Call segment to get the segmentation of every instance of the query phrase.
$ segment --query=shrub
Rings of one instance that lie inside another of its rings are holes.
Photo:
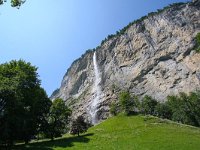
[[[172,111],[172,115],[171,119],[178,122],[195,126],[200,126],[200,92],[193,92],[188,95],[185,93],[180,93],[180,95],[178,96],[168,96],[168,101],[166,102],[169,106]]]
[[[151,115],[155,115],[155,108],[158,102],[154,99],[151,97],[146,95],[143,99],[141,103],[140,110],[143,114],[147,115],[147,114]]]
[[[78,116],[77,119],[76,119],[73,121],[72,122],[70,133],[70,134],[75,135],[76,133],[79,137],[80,133],[83,133],[87,131],[87,130],[91,125],[91,124],[85,121],[83,117],[84,116]]]
[[[118,112],[119,109],[117,104],[113,102],[112,104],[111,102],[110,109],[110,113],[115,116],[119,113]]]
[[[170,105],[168,105],[165,103],[158,103],[155,108],[155,112],[158,117],[163,118],[171,119],[172,115],[172,111],[169,106]]]
[[[135,97],[131,97],[130,93],[128,92],[121,92],[119,97],[121,110],[123,112],[127,115],[128,115],[133,112],[134,112],[136,104],[134,100],[135,99],[137,98]]]
[[[200,50],[200,32],[196,35],[195,40],[196,43],[195,48],[196,52],[198,52],[199,54]]]

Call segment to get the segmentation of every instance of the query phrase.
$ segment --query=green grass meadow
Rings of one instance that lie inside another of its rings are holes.
[[[13,149],[20,150],[25,150],[23,149],[32,150],[200,150],[200,129],[195,127],[188,126],[172,122],[173,121],[164,120],[149,116],[140,116],[142,115],[134,116],[130,116],[118,115],[120,116],[113,117],[89,129],[88,132],[79,137],[76,136],[66,135],[64,137],[57,139],[53,141],[43,141],[27,144],[29,145],[18,145]]]

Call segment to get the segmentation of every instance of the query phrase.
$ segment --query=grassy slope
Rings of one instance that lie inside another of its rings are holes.
[[[39,143],[33,143],[29,145],[25,149],[51,150],[62,150],[66,149],[85,150],[96,150],[100,149],[107,150],[128,150],[126,149],[135,150],[200,150],[200,129],[193,127],[186,126],[167,121],[165,121],[155,118],[151,117],[137,116],[126,117],[121,115],[122,116],[113,117],[98,125],[89,129],[87,133],[81,137],[72,136],[66,135],[63,139],[58,139],[53,142],[48,141]],[[23,149],[25,148],[20,146],[19,149]]]

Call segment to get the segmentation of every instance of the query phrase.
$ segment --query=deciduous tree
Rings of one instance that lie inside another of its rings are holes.
[[[128,115],[129,114],[134,111],[134,110],[136,106],[135,100],[138,98],[135,97],[131,97],[130,93],[128,92],[123,91],[123,92],[120,93],[119,100],[121,108],[124,113]]]
[[[83,116],[78,116],[77,119],[76,119],[73,121],[72,122],[70,133],[74,135],[77,134],[79,137],[80,133],[83,133],[87,131],[87,130],[91,125],[87,122],[84,120]]]
[[[51,138],[52,140],[56,137],[59,137],[66,132],[69,119],[69,117],[71,114],[71,110],[70,110],[62,99],[59,98],[54,100],[50,109],[49,115],[48,118],[48,127],[47,136]]]
[[[40,86],[40,80],[38,79],[37,68],[28,63],[22,60],[18,61],[12,61],[8,63],[2,64],[0,66],[0,134],[0,141],[8,145],[12,145],[14,141],[19,140],[23,140],[27,143],[36,133],[37,129],[40,125],[42,121],[44,115],[48,112],[51,102],[48,98],[46,92]]]
[[[151,97],[146,95],[143,99],[141,103],[141,110],[140,111],[146,115],[146,114],[155,115],[155,108],[158,102],[154,99]]]

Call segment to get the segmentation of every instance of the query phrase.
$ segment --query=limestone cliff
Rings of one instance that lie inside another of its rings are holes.
[[[91,118],[90,111],[92,102],[95,97],[94,82],[95,78],[93,58],[94,52],[96,50],[96,58],[101,80],[100,85],[101,89],[101,93],[99,97],[99,104],[97,107],[97,115],[98,119],[103,119],[108,117],[109,105],[111,102],[117,100],[117,93],[121,90],[128,90],[132,93],[141,97],[145,95],[149,95],[160,101],[164,101],[168,95],[177,94],[180,92],[189,92],[200,88],[200,55],[194,51],[195,42],[194,38],[199,31],[200,33],[200,4],[199,0],[194,0],[191,2],[172,5],[156,13],[150,13],[147,17],[143,17],[126,27],[118,34],[110,37],[94,50],[88,51],[73,63],[64,76],[63,80],[59,89],[52,94],[51,99],[59,98],[63,98],[72,109],[74,115],[78,115],[83,114],[89,118]]]

